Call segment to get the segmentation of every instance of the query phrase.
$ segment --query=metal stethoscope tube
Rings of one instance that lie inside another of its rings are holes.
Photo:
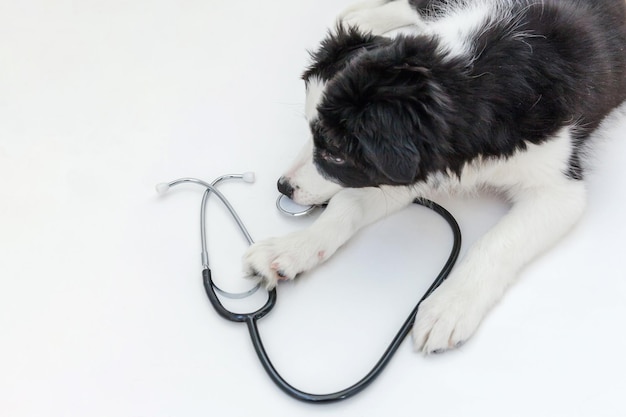
[[[240,179],[250,183],[254,182],[254,174],[250,172],[242,174],[228,174],[220,176],[210,183],[200,179],[194,178],[182,178],[166,183],[157,184],[156,188],[158,193],[163,194],[173,187],[185,183],[190,183],[199,185],[205,188],[201,204],[200,217],[201,257],[203,269],[209,270],[209,263],[208,248],[206,232],[206,211],[208,199],[212,191],[217,196],[227,209],[237,224],[249,245],[254,243],[253,239],[237,213],[228,200],[216,187],[220,183],[226,180],[236,179]],[[248,297],[257,291],[260,287],[260,282],[248,291],[239,293],[234,293],[223,290],[213,283],[212,285],[218,293],[232,299],[240,299]]]
[[[428,297],[448,276],[459,254],[461,245],[461,233],[458,224],[452,215],[445,209],[432,201],[424,199],[415,199],[414,203],[424,206],[434,211],[444,218],[450,226],[453,233],[453,244],[448,260],[435,280],[413,309],[381,357],[371,370],[360,380],[348,388],[330,394],[313,394],[302,391],[289,384],[277,371],[271,361],[264,347],[257,325],[257,321],[269,313],[276,303],[276,289],[269,290],[266,304],[254,312],[248,313],[235,313],[226,309],[218,298],[217,293],[232,298],[244,298],[253,293],[259,288],[260,284],[245,293],[229,293],[218,288],[212,280],[207,248],[206,229],[206,206],[208,198],[211,192],[215,194],[226,207],[231,215],[235,220],[249,244],[254,243],[245,226],[230,203],[216,187],[218,183],[230,179],[242,179],[247,182],[254,182],[254,177],[252,173],[223,175],[210,183],[194,178],[182,178],[171,182],[157,185],[157,191],[162,194],[172,187],[184,183],[192,183],[200,185],[206,188],[203,196],[201,208],[202,273],[205,290],[210,301],[218,314],[229,321],[246,323],[253,345],[261,363],[270,377],[280,389],[294,398],[305,402],[316,403],[329,403],[346,399],[360,392],[375,380],[386,366],[412,328],[417,312],[422,301]]]

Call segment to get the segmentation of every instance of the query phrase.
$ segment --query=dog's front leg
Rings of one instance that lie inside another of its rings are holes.
[[[563,178],[563,182],[558,185],[531,188],[517,193],[512,210],[502,220],[470,249],[465,258],[453,271],[451,275],[420,307],[413,330],[415,348],[427,354],[441,352],[461,345],[472,335],[487,312],[501,297],[505,291],[514,281],[520,269],[538,255],[550,247],[569,230],[582,214],[585,204],[585,188],[583,182]]]
[[[268,288],[273,288],[281,279],[293,279],[297,275],[310,269],[329,258],[361,228],[410,204],[415,195],[411,188],[405,187],[381,187],[377,188],[344,189],[335,195],[319,218],[308,228],[282,237],[272,238],[252,245],[244,256],[244,272],[251,276],[261,276]]]

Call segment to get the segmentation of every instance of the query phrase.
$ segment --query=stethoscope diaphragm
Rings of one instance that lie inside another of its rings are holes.
[[[276,205],[279,211],[284,214],[296,217],[305,215],[311,213],[318,206],[312,205],[301,205],[296,203],[285,195],[280,194],[276,201]]]

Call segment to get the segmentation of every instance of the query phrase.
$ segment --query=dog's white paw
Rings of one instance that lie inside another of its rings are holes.
[[[248,248],[243,258],[244,271],[248,276],[261,278],[268,289],[275,287],[279,280],[288,280],[293,279],[299,274],[312,268],[327,258],[331,254],[325,248],[321,239],[305,231],[301,231],[282,237],[272,238],[256,243]]]
[[[357,4],[343,11],[339,16],[338,21],[345,27],[357,27],[364,32],[369,32],[375,35],[383,35],[392,30],[407,26],[422,27],[423,23],[413,9],[407,2],[401,1],[369,0]]]
[[[418,311],[413,329],[413,340],[415,349],[426,354],[437,354],[463,345],[474,333],[492,304],[490,294],[484,294],[490,291],[489,288],[481,288],[477,285],[473,285],[464,277],[456,275],[451,277],[446,281],[425,300],[421,304]]]
[[[356,3],[343,10],[338,16],[338,18],[341,22],[347,16],[353,13],[377,8],[384,5],[389,0],[365,0]]]
[[[355,10],[347,13],[339,19],[341,23],[345,27],[356,27],[363,32],[370,32],[374,35],[380,35],[386,32],[390,29],[389,26],[379,19],[375,9],[364,9],[360,10]]]

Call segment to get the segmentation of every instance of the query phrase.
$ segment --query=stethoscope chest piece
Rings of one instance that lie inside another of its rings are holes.
[[[313,205],[301,205],[296,203],[285,195],[280,195],[276,201],[276,206],[280,212],[287,215],[296,217],[306,215],[310,213],[315,210],[317,206]]]

